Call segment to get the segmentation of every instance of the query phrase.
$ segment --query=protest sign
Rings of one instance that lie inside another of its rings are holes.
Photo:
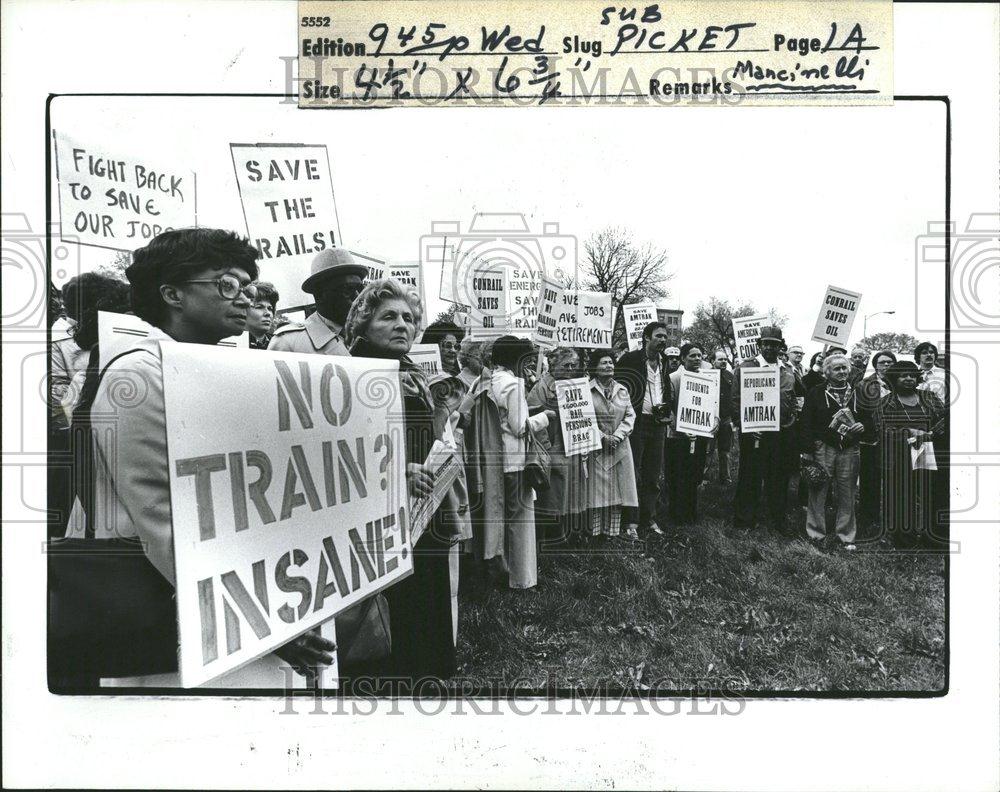
[[[557,346],[556,335],[558,313],[563,287],[560,283],[547,277],[543,277],[540,290],[537,295],[536,322],[530,341],[543,349],[550,349]]]
[[[352,250],[351,252],[357,262],[368,267],[369,273],[364,280],[365,285],[373,281],[384,278],[393,278],[416,293],[422,306],[426,306],[422,265],[418,263],[400,263],[390,264],[385,260],[357,252]]]
[[[761,328],[767,320],[767,316],[747,316],[745,317],[734,317],[732,321],[736,348],[736,363],[755,358],[759,355],[758,341]]]
[[[612,339],[612,294],[564,289],[559,299],[556,335],[557,345],[586,348],[610,348]]]
[[[404,420],[396,361],[260,351],[220,350],[209,345],[161,343],[182,686],[193,687],[250,662],[412,572],[404,451]],[[239,410],[231,400],[205,400],[205,393],[239,393]]]
[[[555,381],[560,421],[566,456],[581,455],[601,448],[600,432],[598,427],[588,377]]]
[[[248,235],[259,251],[260,279],[275,284],[285,309],[313,304],[313,297],[301,291],[301,283],[309,275],[311,261],[319,251],[341,245],[341,236],[326,145],[284,144],[244,144],[231,143],[230,147]]]
[[[694,372],[683,370],[680,377],[677,414],[675,427],[678,432],[711,438],[719,416],[720,381],[718,371]]]
[[[408,354],[412,361],[421,367],[425,375],[429,378],[435,377],[443,372],[443,368],[440,355],[440,349],[437,344],[430,343],[428,344],[413,344]]]
[[[491,268],[488,264],[484,263],[477,269],[470,270],[472,276],[469,286],[469,295],[471,300],[470,321],[471,335],[476,338],[491,338],[506,335],[510,327],[507,309],[507,276],[504,270]]]
[[[811,340],[827,344],[834,344],[846,347],[861,298],[861,294],[832,286],[828,286],[820,310]]]
[[[99,356],[98,365],[102,371],[113,358],[129,349],[142,339],[153,333],[161,332],[135,315],[98,311],[98,342]],[[249,349],[249,332],[223,339],[218,342],[218,346],[239,349]]]
[[[779,370],[777,364],[757,367],[742,367],[738,369],[740,378],[741,400],[740,429],[742,433],[780,431],[780,391]]]
[[[351,254],[358,263],[368,267],[369,273],[364,279],[365,285],[373,281],[383,278],[386,261],[354,250],[349,250]]]
[[[537,301],[543,275],[534,268],[523,263],[514,265],[506,269],[508,290],[508,313],[511,317],[510,326],[512,332],[516,334],[529,333],[533,331],[536,325],[537,315]]]
[[[419,540],[434,514],[462,470],[463,462],[456,453],[454,444],[450,445],[436,439],[423,465],[433,470],[434,482],[432,493],[426,496],[410,498],[410,539],[413,545]]]
[[[650,322],[657,321],[657,314],[655,305],[651,302],[642,302],[622,306],[629,352],[641,349],[643,345],[643,330]]]
[[[54,131],[60,219],[60,235],[64,241],[117,250],[132,251],[147,244],[153,237],[166,230],[197,226],[196,176],[192,171],[125,151],[80,143],[63,133]]]

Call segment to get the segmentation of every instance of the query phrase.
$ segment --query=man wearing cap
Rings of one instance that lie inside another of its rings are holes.
[[[785,518],[791,459],[796,454],[794,428],[796,418],[795,377],[791,365],[782,365],[777,358],[784,341],[780,328],[765,325],[761,330],[758,342],[759,353],[757,357],[740,363],[734,371],[731,401],[733,422],[739,430],[740,465],[734,503],[734,526],[751,528],[764,522],[765,516],[775,530],[784,533],[786,529]],[[778,365],[780,396],[779,408],[780,432],[742,432],[741,373],[763,365]]]
[[[670,346],[664,350],[664,355],[666,359],[667,367],[666,371],[668,375],[672,374],[680,369],[681,363],[682,363],[680,350],[678,347]]]
[[[307,318],[303,324],[289,324],[276,330],[267,349],[274,351],[312,353],[340,356],[350,355],[343,337],[344,324],[353,302],[362,289],[364,279],[368,273],[368,267],[357,263],[348,251],[336,247],[321,251],[313,260],[310,274],[301,285],[304,292],[314,295],[316,311]]]

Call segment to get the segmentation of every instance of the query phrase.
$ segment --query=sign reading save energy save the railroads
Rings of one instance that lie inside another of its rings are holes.
[[[404,468],[405,462],[402,408],[396,361],[269,352],[221,350],[207,346],[162,343],[162,351],[182,685],[191,688],[252,661],[413,571]],[[240,410],[223,401],[205,400],[205,392],[240,392]]]

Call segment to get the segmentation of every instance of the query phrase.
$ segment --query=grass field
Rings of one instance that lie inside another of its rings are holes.
[[[712,688],[730,691],[941,691],[945,681],[945,561],[941,555],[901,554],[886,548],[823,552],[806,541],[766,532],[734,529],[730,523],[732,488],[707,483],[700,492],[700,523],[684,529],[672,529],[647,548],[613,540],[607,547],[541,556],[536,589],[507,591],[482,584],[461,599],[459,633],[459,675],[478,685],[518,683],[520,687],[619,685],[681,690]]]

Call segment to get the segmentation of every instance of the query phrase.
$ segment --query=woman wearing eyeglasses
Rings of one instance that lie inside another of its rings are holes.
[[[95,538],[137,538],[153,567],[173,586],[174,572],[166,428],[160,343],[182,342],[212,344],[245,331],[249,306],[258,296],[252,281],[258,276],[257,250],[232,232],[199,227],[165,232],[134,253],[134,262],[126,272],[130,285],[133,312],[154,327],[149,336],[112,360],[104,369],[91,404],[80,406],[95,416],[112,416],[114,432],[93,432],[95,502],[88,532]],[[287,685],[284,668],[289,665],[305,673],[305,667],[331,663],[334,644],[309,632],[277,651],[211,682],[212,687],[254,687],[281,688]],[[107,686],[178,686],[177,671],[104,681]],[[210,394],[208,398],[236,398],[237,394]],[[176,645],[167,659],[176,669]],[[129,651],[130,646],[109,646],[111,652]],[[114,581],[94,581],[94,585],[114,585]]]

